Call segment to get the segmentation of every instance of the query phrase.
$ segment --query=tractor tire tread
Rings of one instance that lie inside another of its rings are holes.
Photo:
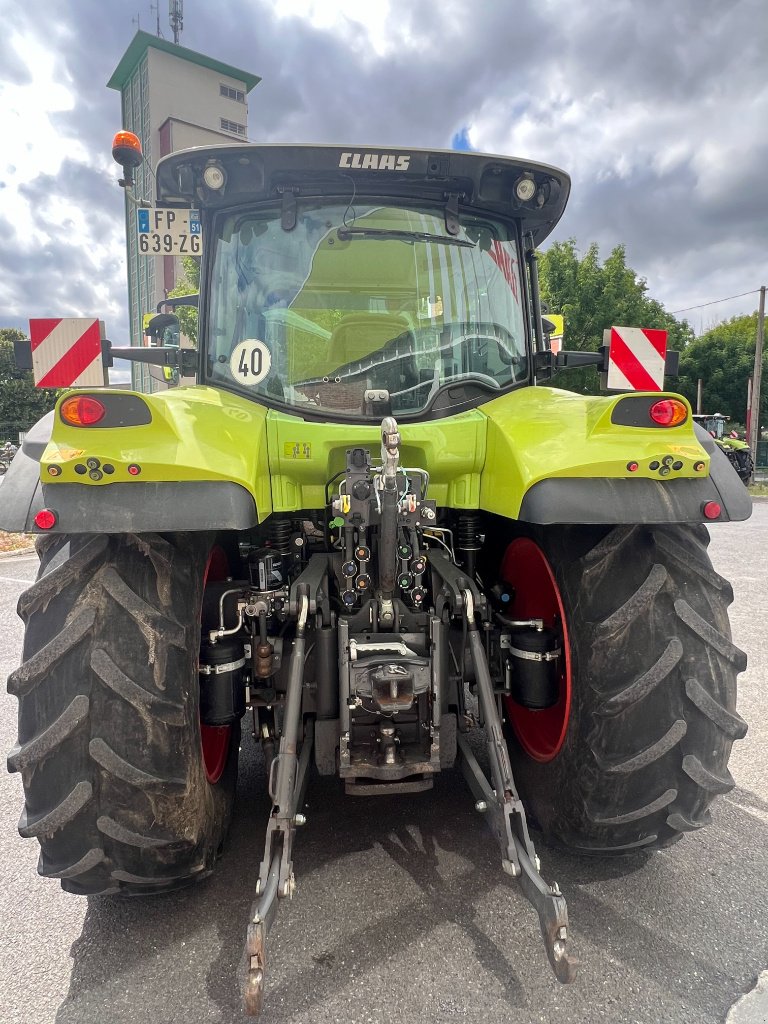
[[[717,794],[724,794],[734,788],[735,782],[727,770],[721,774],[708,770],[697,756],[690,754],[683,757],[682,766],[686,774],[701,788]]]
[[[93,788],[90,782],[80,781],[60,802],[47,812],[32,817],[25,803],[17,830],[23,838],[42,837],[50,836],[70,823],[90,801],[93,795]]]
[[[186,789],[186,783],[185,779],[165,778],[147,772],[130,762],[120,757],[108,743],[102,737],[96,737],[89,742],[89,750],[92,757],[101,768],[131,786],[146,790],[153,790]]]
[[[602,769],[610,773],[618,773],[625,774],[646,766],[658,760],[679,743],[687,731],[687,723],[682,719],[676,719],[672,725],[658,740],[629,757],[616,762],[605,761],[598,753],[594,751],[596,760],[600,765]]]
[[[658,659],[643,673],[631,682],[622,690],[614,694],[599,706],[596,713],[601,717],[612,717],[625,711],[645,698],[665,680],[669,677],[682,658],[683,648],[677,637],[672,637]]]
[[[7,760],[8,770],[12,772],[34,769],[35,765],[51,755],[55,749],[62,743],[80,726],[87,720],[90,709],[90,699],[82,694],[75,697],[65,709],[50,725],[29,741],[23,744],[17,743],[9,754]]]
[[[147,715],[160,720],[167,724],[180,726],[184,724],[184,708],[182,704],[169,701],[137,683],[119,668],[106,651],[97,648],[91,654],[91,667],[105,685],[121,698],[129,703],[143,716]]]
[[[49,536],[37,546],[42,562],[38,580],[19,601],[19,611],[27,623],[22,666],[9,677],[9,691],[19,698],[19,739],[9,756],[9,768],[21,771],[26,801],[19,823],[19,834],[40,841],[39,873],[59,879],[65,891],[86,895],[168,891],[210,874],[222,845],[231,814],[237,767],[236,725],[225,772],[215,786],[206,780],[200,737],[197,664],[202,580],[213,537],[197,534],[179,534],[169,539],[155,535]]]
[[[619,825],[637,821],[652,816],[656,812],[670,805],[677,797],[678,793],[677,789],[667,789],[660,796],[640,807],[634,808],[621,814],[609,815],[601,815],[587,811],[594,822],[604,825]]]
[[[691,678],[686,680],[685,687],[687,695],[700,711],[710,719],[716,727],[732,740],[742,739],[746,735],[748,727],[746,721],[735,711],[731,711],[715,699],[698,680]]]
[[[38,873],[44,876],[62,879],[71,879],[87,873],[105,861],[105,851],[100,847],[93,847],[76,862],[64,867],[55,867],[48,864],[42,854],[38,868]]]
[[[148,835],[131,830],[114,819],[106,815],[102,815],[97,820],[96,824],[99,831],[111,839],[124,844],[145,849],[152,848],[167,847],[175,844],[177,840]]]
[[[731,640],[727,609],[732,600],[732,586],[713,569],[707,550],[710,535],[702,525],[638,525],[607,527],[603,535],[593,529],[563,526],[540,529],[533,535],[550,562],[565,607],[574,677],[569,724],[563,746],[553,760],[541,764],[524,754],[510,733],[513,768],[533,826],[551,843],[581,853],[596,855],[664,848],[709,823],[709,804],[734,786],[727,765],[733,742],[745,736],[747,725],[736,710],[736,676],[746,665],[745,655]]]
[[[86,607],[76,614],[63,630],[13,672],[9,676],[7,686],[9,694],[18,697],[26,696],[41,682],[47,679],[60,660],[90,634],[96,618],[96,607]]]
[[[731,642],[729,638],[715,628],[693,609],[687,601],[680,599],[675,602],[675,610],[680,619],[707,644],[712,647],[725,658],[732,662],[738,671],[743,671],[746,667],[746,654]]]

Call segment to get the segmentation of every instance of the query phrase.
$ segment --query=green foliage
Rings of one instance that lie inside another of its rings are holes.
[[[35,387],[32,372],[19,370],[15,365],[13,341],[26,339],[26,335],[21,331],[14,328],[0,328],[0,443],[9,440],[16,443],[20,431],[26,431],[47,412],[53,408],[59,393],[59,389],[41,389]]]
[[[748,380],[753,375],[757,326],[757,313],[750,315],[735,317],[716,326],[692,342],[681,356],[679,389],[691,402],[695,409],[698,378],[703,380],[703,413],[721,412],[737,422],[744,422],[746,412]],[[768,415],[768,394],[766,388],[768,380],[768,353],[764,353],[760,424],[765,425]]]
[[[624,246],[616,246],[601,265],[597,243],[592,243],[580,259],[574,238],[563,242],[555,243],[538,258],[542,298],[552,313],[564,315],[564,347],[569,350],[596,351],[603,343],[603,330],[612,326],[632,326],[668,330],[668,348],[681,351],[694,337],[688,323],[675,320],[659,303],[648,296],[646,282],[626,265]],[[594,369],[562,371],[553,381],[554,385],[565,389],[594,394],[599,393],[599,375]]]
[[[181,257],[184,274],[177,282],[173,290],[168,293],[169,297],[175,297],[198,293],[200,281],[200,257],[188,256]],[[179,306],[174,310],[179,319],[181,333],[189,339],[195,348],[197,348],[198,338],[198,308],[189,306]]]

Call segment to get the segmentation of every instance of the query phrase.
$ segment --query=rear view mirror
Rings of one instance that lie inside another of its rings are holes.
[[[145,330],[150,339],[150,344],[154,346],[180,347],[180,332],[179,319],[175,314],[167,313],[161,313],[154,316],[150,319]]]

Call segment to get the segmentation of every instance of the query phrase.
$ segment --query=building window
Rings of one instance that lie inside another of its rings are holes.
[[[246,136],[246,126],[234,122],[221,117],[220,122],[221,129],[241,136]]]
[[[245,96],[244,92],[224,84],[220,84],[220,95],[227,97],[241,103],[245,103]]]

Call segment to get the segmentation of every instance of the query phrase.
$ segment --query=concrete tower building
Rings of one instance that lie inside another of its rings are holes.
[[[135,133],[141,140],[145,161],[136,173],[135,195],[154,203],[154,170],[160,157],[184,148],[226,142],[246,142],[248,134],[248,94],[261,79],[255,75],[139,30],[134,37],[107,84],[120,92],[122,104],[122,127]],[[153,311],[173,287],[180,273],[175,257],[147,256],[138,254],[135,205],[126,196],[126,231],[131,345],[142,345],[144,313]],[[144,392],[153,389],[148,366],[133,363],[133,387]]]

